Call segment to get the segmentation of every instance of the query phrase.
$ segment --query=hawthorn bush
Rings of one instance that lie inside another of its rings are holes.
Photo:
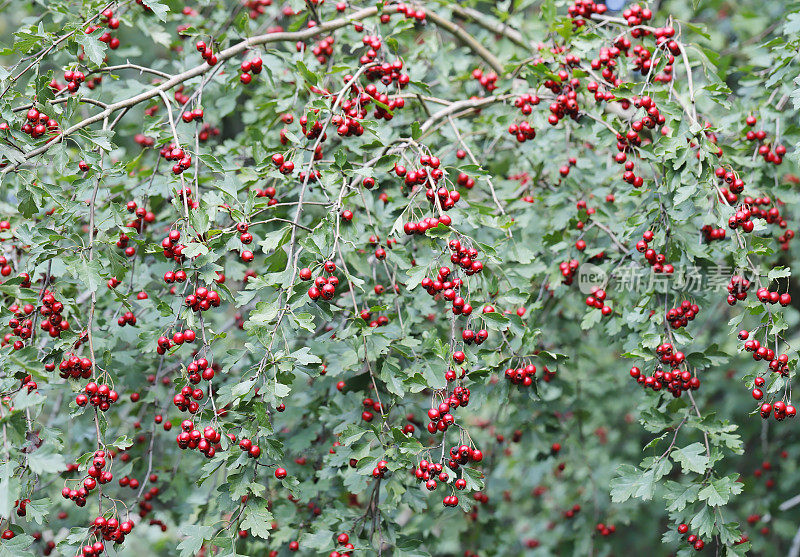
[[[0,89],[0,295],[1,555],[331,555],[577,555],[800,554],[798,449],[791,381],[795,374],[798,307],[791,297],[798,141],[800,6],[781,1],[664,0],[650,6],[594,1],[371,3],[300,1],[57,0],[39,3],[3,1]]]

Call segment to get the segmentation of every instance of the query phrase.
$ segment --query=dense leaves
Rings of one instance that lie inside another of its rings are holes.
[[[798,148],[800,10],[790,2],[661,1],[645,5],[567,1],[398,3],[142,0],[110,3],[64,0],[34,4],[12,0],[2,5],[0,87],[0,420],[3,458],[0,464],[0,555],[331,555],[691,554],[799,554],[797,457],[792,391],[798,307],[793,299]]]

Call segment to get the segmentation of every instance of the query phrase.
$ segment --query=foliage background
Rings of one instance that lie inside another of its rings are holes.
[[[523,43],[566,46],[586,63],[624,29],[612,21],[574,32],[563,1],[429,3],[424,25],[393,15],[388,25],[367,17],[362,33],[349,25],[335,31],[334,55],[323,65],[290,42],[255,47],[265,68],[247,87],[239,82],[237,54],[201,88],[205,120],[222,133],[201,145],[195,138],[199,125],[177,123],[178,138],[194,155],[193,168],[182,176],[203,197],[187,221],[174,193],[180,183],[154,149],[141,149],[133,136],[144,133],[160,146],[174,140],[160,97],[132,106],[110,133],[95,123],[1,177],[0,212],[13,228],[0,234],[15,271],[35,278],[30,289],[4,276],[2,320],[8,322],[13,301],[36,303],[46,276],[73,326],[56,341],[40,336],[22,350],[0,349],[4,465],[0,465],[0,513],[18,536],[0,543],[0,555],[41,554],[46,540],[56,540],[60,554],[73,554],[98,510],[94,496],[82,510],[60,497],[68,462],[85,462],[97,442],[129,453],[129,461],[115,460],[102,509],[138,512],[136,492],[115,485],[126,474],[145,482],[149,467],[160,476],[152,511],[117,553],[261,555],[299,539],[302,555],[334,551],[336,533],[348,531],[358,554],[427,555],[536,555],[689,554],[674,527],[686,521],[715,554],[797,555],[798,507],[780,509],[798,491],[796,422],[761,419],[750,393],[754,372],[764,369],[741,350],[735,331],[761,322],[796,346],[797,304],[768,315],[754,298],[729,309],[724,292],[645,289],[635,292],[608,290],[614,313],[607,318],[586,307],[577,286],[562,285],[558,263],[605,252],[607,273],[627,258],[644,262],[631,247],[648,228],[677,270],[743,265],[747,254],[780,291],[793,290],[789,271],[798,248],[781,251],[771,229],[759,225],[740,248],[731,230],[723,243],[702,244],[699,228],[707,223],[725,228],[731,211],[716,199],[713,146],[685,113],[691,92],[681,60],[676,61],[674,90],[624,73],[618,97],[647,91],[658,103],[671,132],[639,150],[646,185],[637,191],[622,181],[608,124],[623,130],[620,115],[585,97],[580,121],[547,125],[547,99],[529,117],[537,139],[520,144],[505,130],[521,118],[512,97],[536,89],[559,68],[553,57],[492,32],[463,14],[464,6],[520,33]],[[87,50],[86,65],[133,63],[173,75],[202,63],[193,41],[212,36],[221,49],[278,24],[293,32],[305,27],[309,14],[302,2],[285,3],[300,14],[286,18],[277,3],[255,20],[236,2],[199,2],[190,6],[203,15],[183,15],[178,1],[118,4],[120,48],[114,51],[79,30],[105,5],[93,1],[9,2],[1,6],[0,118],[15,129],[0,144],[0,156],[10,161],[42,144],[19,132],[20,106],[34,101],[65,128],[99,111],[81,96],[109,104],[153,88],[152,77],[130,69],[104,72],[102,85],[57,105],[47,84]],[[796,223],[797,60],[800,8],[796,2],[653,1],[655,27],[671,21],[686,44],[700,124],[708,123],[752,196],[780,197],[790,229]],[[446,447],[470,439],[487,456],[474,470],[457,510],[440,505],[447,486],[430,495],[406,471],[443,441],[424,430],[433,387],[441,389],[463,326],[417,285],[440,264],[453,231],[444,227],[409,240],[401,231],[409,210],[420,218],[428,206],[407,196],[391,165],[418,158],[420,150],[440,157],[450,184],[464,171],[477,181],[451,213],[454,230],[479,248],[486,270],[467,279],[476,329],[482,321],[491,334],[485,345],[466,348],[470,405],[454,413],[463,430],[449,430]],[[331,106],[309,87],[340,90],[344,75],[356,73],[364,32],[380,33],[386,58],[402,57],[412,81],[391,121],[364,120],[365,135],[341,140],[329,129],[317,183],[308,190],[302,214],[294,212],[304,181],[279,174],[269,157],[286,152],[305,170],[312,145],[296,125],[300,115]],[[221,366],[213,393],[222,417],[207,407],[196,422],[253,439],[264,449],[260,467],[234,447],[209,459],[177,448],[173,438],[185,416],[170,404],[192,358],[186,346],[159,357],[155,339],[176,326],[204,330],[202,352]],[[631,365],[653,369],[655,347],[664,341],[664,309],[687,297],[701,306],[699,317],[674,337],[703,382],[693,403],[638,388],[627,373]],[[191,279],[209,285],[224,270],[223,305],[198,319],[161,280],[175,265],[161,257],[159,244],[169,226],[207,235],[192,250]],[[73,403],[81,384],[44,371],[44,362],[59,363],[85,328],[92,330],[95,363],[110,375],[121,400],[98,418]],[[310,302],[291,259],[299,255],[297,268],[336,259],[342,282],[334,304]],[[469,74],[488,63],[431,18],[457,22],[503,66],[497,90],[487,94]],[[748,114],[790,150],[781,167],[763,162],[743,138]],[[451,101],[508,93],[509,100],[419,127],[442,107],[424,96]],[[555,379],[526,390],[509,384],[501,373],[524,360],[557,371]],[[253,226],[255,262],[243,264],[235,222],[261,220],[276,219]],[[129,199],[154,212],[156,222],[139,235],[126,227]],[[364,423],[360,413],[374,381],[387,418]],[[348,282],[356,305],[390,317],[388,326],[373,329],[353,314]],[[12,84],[26,59],[73,30],[78,30]],[[782,345],[791,360],[789,378],[768,377],[768,393],[789,393],[797,352]],[[384,263],[376,261],[367,238],[397,238]],[[135,258],[125,258],[114,243],[124,230],[138,250]],[[574,225],[588,216],[574,207],[581,198],[596,211],[584,235]],[[387,459],[393,476],[378,483],[370,473],[378,460]],[[285,146],[278,141],[283,113],[296,115]],[[280,204],[272,208],[255,191],[274,184]],[[137,327],[118,327],[117,316],[128,309],[137,313]],[[315,6],[322,21],[337,18],[334,2]],[[14,500],[31,498],[27,518],[15,516]],[[95,238],[89,236],[90,204],[96,185]],[[176,425],[170,433],[152,422],[159,412]],[[454,156],[462,140],[478,162]],[[598,536],[598,522],[616,525],[615,535]],[[26,373],[38,384],[33,393],[19,387]],[[578,160],[566,178],[558,175],[569,156]],[[494,304],[498,312],[480,321],[483,304]],[[336,217],[344,207],[356,213],[350,224]],[[370,192],[358,185],[368,175],[379,185]],[[272,476],[276,464],[289,470],[284,482]],[[477,488],[489,495],[488,505],[472,500]],[[590,245],[582,255],[573,246],[580,236]],[[413,413],[416,433],[401,433]],[[563,514],[577,503],[582,510],[569,520]],[[201,82],[196,77],[185,85],[190,96]],[[115,290],[105,287],[110,276],[123,281]],[[168,93],[176,119],[181,105]],[[383,153],[406,138],[402,151]],[[376,492],[379,511],[366,504]]]

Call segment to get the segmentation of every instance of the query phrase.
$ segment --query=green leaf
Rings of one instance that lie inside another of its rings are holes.
[[[307,533],[302,535],[299,539],[301,550],[314,549],[320,551],[324,551],[333,547],[333,539],[334,535],[332,531],[324,529],[321,529],[313,533]]]
[[[268,508],[268,501],[261,499],[254,501],[248,501],[243,513],[243,518],[240,524],[240,528],[244,530],[249,530],[251,534],[264,539],[269,539],[273,517]]]
[[[17,534],[15,537],[9,540],[0,540],[0,557],[33,557],[33,553],[27,550],[32,545],[34,540],[32,536],[25,534]]]
[[[185,557],[194,556],[200,550],[203,545],[205,540],[209,538],[214,532],[214,528],[210,526],[203,526],[191,524],[186,524],[178,528],[178,535],[183,537],[182,541],[178,544],[177,548],[180,552],[180,557]]]
[[[691,483],[685,486],[676,482],[668,481],[665,485],[666,491],[664,495],[665,499],[668,503],[667,510],[671,512],[676,511],[681,511],[689,504],[697,500],[699,491],[701,486],[695,483]]]
[[[56,473],[63,472],[66,468],[66,462],[63,454],[55,453],[52,446],[46,444],[28,455],[28,464],[31,471],[37,474]]]
[[[12,515],[15,501],[19,498],[20,488],[20,483],[19,478],[12,473],[13,466],[11,462],[0,463],[0,518],[8,518]]]
[[[75,35],[76,42],[82,46],[86,54],[94,64],[100,66],[103,62],[107,45],[94,36],[98,33],[87,34],[82,32],[77,32]]]
[[[772,269],[768,272],[768,280],[770,281],[781,278],[786,278],[791,276],[791,269],[787,267],[781,267],[779,266]]]
[[[164,5],[158,0],[142,0],[142,3],[147,7],[151,9],[158,19],[162,21],[166,21],[166,16],[169,11],[168,7]]]
[[[621,503],[633,497],[649,500],[653,497],[657,481],[671,470],[671,465],[667,459],[661,459],[654,467],[644,471],[634,466],[627,464],[620,465],[617,470],[618,476],[610,481],[612,502]]]
[[[742,492],[744,485],[736,481],[736,476],[727,476],[711,482],[699,492],[698,496],[700,500],[707,501],[708,505],[716,507],[727,504],[732,495],[736,495]]]
[[[700,474],[704,473],[708,467],[709,461],[704,444],[697,442],[682,448],[675,448],[670,454],[671,458],[677,463],[681,465],[682,471],[686,473],[692,472]]]

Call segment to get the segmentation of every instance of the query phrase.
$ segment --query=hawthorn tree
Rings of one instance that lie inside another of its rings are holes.
[[[791,297],[798,141],[800,6],[782,1],[664,0],[642,5],[562,0],[434,3],[289,1],[61,0],[34,3],[3,1],[0,89],[0,303],[1,555],[365,555],[424,556],[676,554],[800,555],[796,429],[792,392],[798,312]]]

